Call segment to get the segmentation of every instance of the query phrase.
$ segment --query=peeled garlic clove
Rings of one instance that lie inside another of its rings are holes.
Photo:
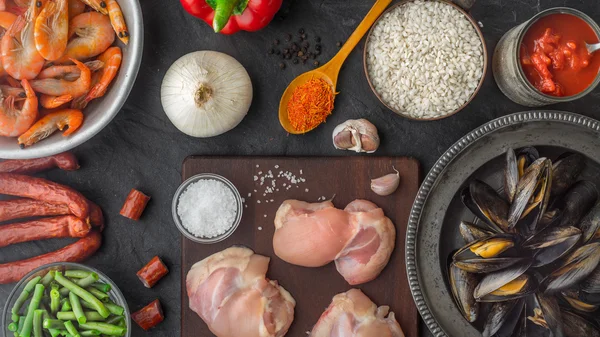
[[[380,141],[376,127],[366,119],[359,119],[357,120],[349,120],[337,126],[333,132],[333,142],[336,149],[350,150],[357,152],[364,152],[371,153],[376,151],[379,146]]]
[[[396,173],[387,174],[379,178],[373,179],[371,181],[371,187],[372,191],[381,196],[387,196],[395,192],[399,186],[400,180],[399,172],[394,169]]]

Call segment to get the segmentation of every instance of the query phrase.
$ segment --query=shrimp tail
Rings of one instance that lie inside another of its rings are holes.
[[[80,110],[70,109],[66,109],[49,113],[37,122],[18,138],[19,145],[23,148],[34,144],[46,138],[56,131],[59,130],[64,131],[62,136],[69,136],[79,129],[83,122],[83,114]]]

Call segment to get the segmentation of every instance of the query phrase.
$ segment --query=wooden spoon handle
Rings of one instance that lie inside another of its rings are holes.
[[[337,78],[337,73],[346,59],[370,28],[393,0],[377,0],[371,9],[346,42],[334,58],[331,59],[326,66],[334,73]],[[335,79],[331,79],[335,82]]]

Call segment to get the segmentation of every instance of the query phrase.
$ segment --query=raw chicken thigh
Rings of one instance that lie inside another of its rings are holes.
[[[389,307],[383,306],[378,308],[366,295],[359,290],[355,289],[351,289],[350,291],[336,295],[327,309],[322,315],[310,334],[309,337],[404,337],[404,333],[396,320],[393,312],[389,313]]]
[[[187,276],[186,283],[190,306],[207,324],[210,330],[218,337],[281,337],[286,334],[294,318],[295,301],[290,294],[275,281],[271,281],[265,278],[270,258],[255,254],[252,250],[242,247],[232,247],[213,255],[193,265]]]
[[[371,202],[364,200],[356,200],[351,203],[343,210],[338,209],[329,201],[318,203],[308,203],[296,200],[286,200],[278,209],[275,220],[275,232],[273,240],[275,254],[286,262],[307,267],[319,267],[335,261],[337,270],[349,284],[354,285],[364,283],[375,279],[385,267],[395,246],[396,230],[391,220],[384,215],[383,210]]]

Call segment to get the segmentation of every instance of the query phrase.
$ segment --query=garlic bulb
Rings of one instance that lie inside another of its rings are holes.
[[[398,171],[394,168],[395,173],[388,174],[383,176],[379,178],[373,179],[371,181],[371,187],[372,191],[381,196],[387,196],[395,192],[399,186],[400,180],[400,176]]]
[[[188,135],[201,138],[216,136],[231,130],[239,124],[247,113],[251,104],[253,94],[251,80],[246,70],[237,60],[230,56],[219,52],[209,51],[200,51],[188,54],[175,61],[166,74],[163,80],[161,90],[161,101],[165,112],[170,120],[179,130]]]
[[[365,119],[360,119],[356,120],[349,120],[337,126],[333,132],[333,142],[336,149],[350,150],[358,152],[363,152],[372,153],[376,151],[379,146],[380,141],[376,127],[372,123]]]

